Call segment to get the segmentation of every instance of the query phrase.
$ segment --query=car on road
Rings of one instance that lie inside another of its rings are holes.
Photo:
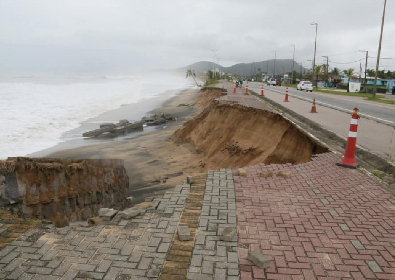
[[[267,81],[267,85],[271,86],[269,85],[277,86],[281,86],[281,82],[280,80],[276,80],[276,79],[271,78]]]
[[[299,84],[298,84],[296,89],[302,91],[304,90],[312,92],[313,91],[313,87],[312,82],[308,81],[300,81]]]

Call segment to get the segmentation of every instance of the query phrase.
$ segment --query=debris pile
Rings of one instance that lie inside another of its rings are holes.
[[[150,126],[154,126],[164,124],[169,121],[175,120],[175,117],[169,114],[155,114],[148,117],[144,117],[141,121],[133,122],[132,123],[125,119],[121,120],[116,124],[112,123],[106,123],[100,124],[100,128],[95,130],[90,131],[83,133],[83,137],[103,139],[110,138],[114,138],[119,136],[128,134],[132,132],[141,131],[143,130],[144,125]]]

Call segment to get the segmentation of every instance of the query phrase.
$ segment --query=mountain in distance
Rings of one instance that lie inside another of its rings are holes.
[[[254,75],[260,72],[267,72],[270,74],[274,74],[274,59],[265,61],[248,63],[241,63],[233,65],[229,67],[225,67],[215,63],[207,61],[200,61],[179,69],[177,70],[182,71],[193,70],[198,73],[206,72],[213,69],[213,66],[223,72],[241,76],[249,76]],[[276,59],[276,74],[288,73],[292,71],[292,59]],[[294,71],[300,72],[307,73],[308,69],[301,66],[299,63],[295,62],[294,65]]]

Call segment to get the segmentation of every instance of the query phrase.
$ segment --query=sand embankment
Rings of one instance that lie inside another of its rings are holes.
[[[204,162],[208,168],[213,169],[235,167],[239,167],[261,163],[269,164],[274,163],[288,163],[297,164],[309,161],[313,154],[326,152],[327,149],[309,137],[290,122],[278,114],[227,102],[214,102],[195,118],[176,131],[171,139],[179,144],[191,144],[199,154],[204,154]]]

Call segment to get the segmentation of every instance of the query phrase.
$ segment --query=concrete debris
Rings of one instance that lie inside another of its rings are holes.
[[[99,210],[99,215],[103,220],[104,221],[111,221],[114,216],[118,213],[118,210],[111,209],[105,208],[103,208]]]
[[[228,227],[226,227],[222,232],[220,238],[221,241],[232,241],[236,233],[236,228]]]
[[[262,269],[263,269],[267,268],[271,266],[272,260],[270,257],[259,252],[253,251],[249,251],[248,254],[248,260],[249,260]]]
[[[134,208],[130,208],[120,212],[122,220],[123,219],[131,219],[142,214],[143,212],[142,210]]]
[[[190,241],[191,239],[190,231],[188,227],[186,226],[178,226],[178,237],[180,241]]]

